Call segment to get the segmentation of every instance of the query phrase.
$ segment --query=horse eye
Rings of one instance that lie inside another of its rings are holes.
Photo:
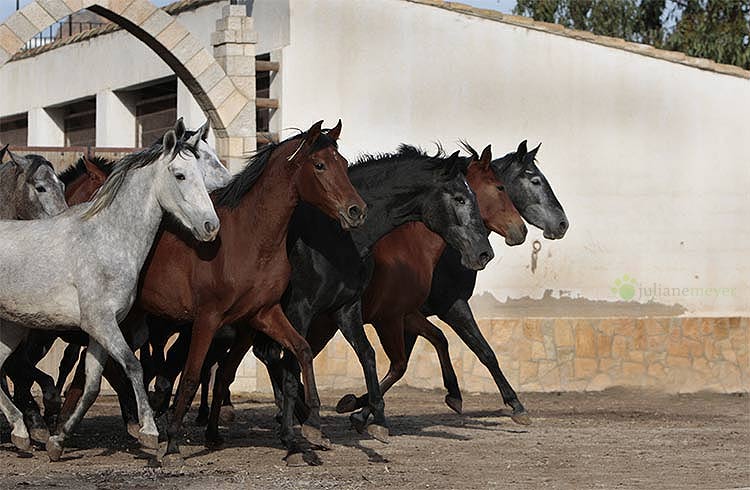
[[[179,173],[175,175],[175,178],[180,181],[184,181],[185,179],[185,175],[180,173]]]
[[[323,163],[317,162],[314,164],[315,169],[321,171],[325,169],[325,165]]]
[[[42,186],[36,186],[36,188],[35,188],[37,192],[42,193],[46,192],[46,188]]]
[[[497,188],[500,192],[504,192],[505,190],[504,186],[498,186]]]
[[[533,176],[531,180],[531,183],[535,185],[541,185],[541,179],[537,176]]]
[[[466,202],[464,197],[460,196],[459,196],[455,198],[456,202],[462,205]]]

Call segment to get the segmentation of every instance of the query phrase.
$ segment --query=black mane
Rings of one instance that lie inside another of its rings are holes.
[[[452,160],[451,156],[446,156],[445,152],[440,144],[436,144],[436,153],[431,155],[421,148],[401,143],[395,152],[360,156],[357,161],[350,166],[350,179],[357,182],[356,187],[365,190],[381,180],[394,179],[393,187],[395,192],[402,192],[407,189],[418,189],[426,185],[432,185],[437,181],[446,181],[456,176],[455,170],[461,170],[465,158],[461,157],[457,160],[458,166],[451,165]]]
[[[236,208],[241,202],[243,197],[247,194],[263,173],[269,161],[272,154],[281,146],[289,141],[300,140],[306,137],[307,133],[303,132],[278,143],[271,143],[264,146],[249,157],[243,170],[233,177],[231,181],[223,188],[214,191],[215,201],[216,205],[232,208]],[[338,147],[337,142],[322,131],[320,135],[313,145],[312,151],[315,152],[330,146]]]
[[[31,180],[38,169],[43,166],[46,166],[50,168],[54,171],[54,167],[48,160],[41,156],[36,154],[28,154],[23,157],[29,162],[29,167],[26,173],[26,178],[29,182]]]
[[[58,174],[58,178],[67,186],[68,185],[86,172],[84,161],[84,156],[81,156],[75,163]],[[112,172],[112,161],[100,156],[98,156],[87,159],[108,176]]]

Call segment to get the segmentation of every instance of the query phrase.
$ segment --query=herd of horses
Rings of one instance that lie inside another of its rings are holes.
[[[448,155],[439,147],[434,155],[404,144],[392,153],[364,156],[351,165],[337,150],[342,124],[323,130],[321,120],[302,133],[257,150],[238,174],[231,176],[207,141],[209,123],[192,132],[180,120],[150,147],[114,162],[84,157],[57,176],[51,163],[37,155],[18,155],[4,148],[0,153],[0,364],[3,369],[0,408],[10,423],[12,443],[22,452],[44,443],[49,459],[60,460],[66,439],[96,399],[103,375],[117,392],[127,431],[146,448],[157,449],[160,438],[154,416],[167,417],[165,464],[180,462],[179,443],[183,421],[199,387],[203,386],[197,424],[206,425],[206,446],[221,446],[220,424],[230,423],[233,416],[229,389],[244,355],[251,349],[268,369],[278,409],[279,433],[288,464],[305,464],[293,429],[296,420],[313,450],[331,448],[322,430],[313,361],[339,329],[356,353],[365,375],[366,394],[344,396],[335,407],[359,431],[386,443],[389,433],[383,394],[404,375],[417,336],[423,336],[437,351],[450,409],[462,412],[462,398],[443,332],[427,318],[435,314],[452,328],[489,370],[515,423],[530,424],[531,418],[501,370],[468,305],[478,273],[495,256],[487,236],[494,231],[511,247],[525,242],[526,222],[543,230],[546,239],[562,239],[568,228],[568,219],[536,162],[538,147],[528,151],[525,141],[501,158],[493,159],[489,145],[480,153],[463,141],[461,150]],[[36,367],[58,338],[67,342],[57,381]],[[383,380],[378,379],[373,348],[364,331],[365,322],[373,325],[391,365]],[[34,382],[42,389],[43,414],[31,393]],[[216,367],[210,408],[208,380]],[[75,373],[62,399],[64,384],[74,368]]]

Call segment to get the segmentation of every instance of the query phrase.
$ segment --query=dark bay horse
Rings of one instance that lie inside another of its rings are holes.
[[[216,243],[205,247],[165,229],[152,251],[152,255],[142,275],[138,302],[142,309],[156,316],[178,322],[193,322],[193,328],[188,358],[183,371],[168,428],[168,445],[164,462],[179,459],[178,439],[184,416],[196,392],[203,363],[215,332],[226,323],[239,323],[237,345],[250,346],[255,330],[265,333],[293,352],[301,364],[306,384],[306,401],[312,412],[302,431],[313,444],[325,444],[320,431],[319,400],[315,387],[311,352],[308,344],[294,329],[282,311],[280,301],[289,281],[290,267],[285,246],[289,221],[298,202],[305,201],[320,209],[345,228],[358,227],[365,219],[365,204],[346,176],[347,161],[337,152],[337,141],[341,128],[341,123],[326,133],[321,131],[321,120],[306,132],[277,144],[271,144],[259,150],[229,185],[213,194],[222,225]]]
[[[468,302],[473,293],[476,281],[476,272],[466,268],[460,262],[460,254],[449,245],[440,258],[434,272],[429,296],[418,312],[409,316],[406,335],[406,355],[410,357],[417,335],[436,338],[437,342],[430,341],[437,347],[444,380],[448,393],[445,401],[451,408],[460,413],[462,408],[461,395],[447,349],[447,341],[439,328],[427,320],[427,316],[436,315],[451,327],[474,353],[491,374],[502,396],[504,403],[512,409],[511,418],[517,423],[524,425],[531,423],[531,418],[501,370],[496,356],[478,326]],[[548,181],[535,163],[539,146],[528,152],[526,141],[522,141],[517,150],[491,162],[493,170],[504,183],[505,189],[516,207],[527,222],[543,231],[547,239],[559,239],[564,236],[569,226],[568,220]],[[339,405],[341,409],[352,409],[366,406],[362,396],[353,407],[350,394]]]
[[[408,360],[404,340],[406,330],[411,324],[410,317],[417,312],[429,295],[433,271],[446,246],[446,241],[420,223],[410,223],[398,227],[378,241],[373,250],[374,272],[362,299],[364,320],[374,326],[384,349],[390,361],[389,371],[380,383],[380,389],[383,393],[402,377],[406,370]],[[466,173],[468,184],[476,195],[481,219],[487,229],[481,229],[486,240],[488,229],[497,232],[506,238],[506,243],[511,246],[523,243],[527,230],[520,215],[510,200],[502,182],[491,168],[491,150],[489,146],[483,151],[481,157],[469,146],[465,145],[472,155]],[[308,337],[311,346],[316,353],[325,346],[335,331],[329,320],[323,317],[315,323]],[[341,413],[356,408],[355,401],[364,402],[367,397],[356,399],[352,394],[339,401],[338,409]],[[352,415],[351,420],[356,429],[366,425],[370,411],[369,407],[364,407],[361,413]],[[425,332],[427,339],[434,343],[437,339]]]

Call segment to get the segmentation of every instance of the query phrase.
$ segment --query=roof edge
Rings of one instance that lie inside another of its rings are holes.
[[[598,35],[585,31],[570,29],[560,25],[545,22],[537,21],[527,17],[505,14],[498,11],[473,7],[462,3],[442,0],[404,0],[411,3],[428,6],[516,26],[600,45],[699,69],[746,79],[750,79],[750,71],[734,65],[723,64],[704,58],[692,57],[680,52],[659,49],[649,45],[636,43],[613,37]]]

